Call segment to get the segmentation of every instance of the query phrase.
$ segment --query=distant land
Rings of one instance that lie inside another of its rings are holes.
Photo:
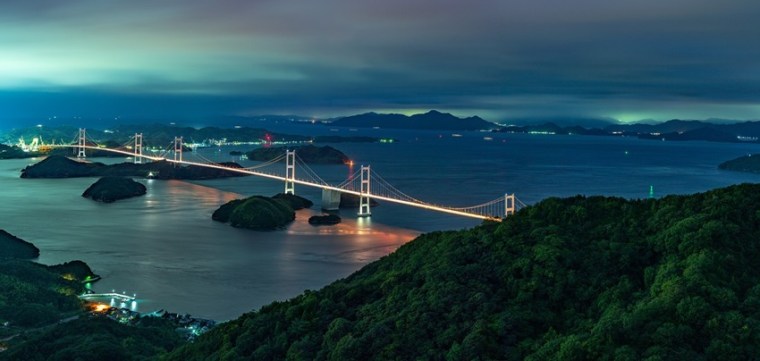
[[[760,121],[751,121],[727,124],[722,124],[693,120],[680,120],[676,119],[656,124],[611,124],[601,128],[588,128],[576,125],[562,126],[552,122],[532,125],[510,125],[493,130],[494,132],[540,134],[575,135],[620,136],[632,136],[644,139],[675,141],[697,140],[719,142],[748,142],[757,143],[760,138]]]
[[[643,121],[639,123],[622,123],[610,118],[560,117],[526,118],[514,118],[494,123],[477,116],[461,118],[448,113],[431,110],[427,112],[409,116],[401,114],[384,114],[373,112],[327,119],[298,116],[280,116],[226,117],[209,118],[204,125],[215,124],[215,126],[194,127],[170,124],[146,124],[118,125],[105,129],[87,129],[88,138],[96,141],[100,144],[121,145],[128,143],[135,133],[143,133],[145,147],[163,148],[173,142],[175,136],[181,136],[186,144],[192,143],[203,146],[211,146],[225,144],[267,142],[278,144],[306,142],[321,143],[364,142],[378,142],[384,140],[363,136],[316,136],[287,134],[270,131],[264,128],[267,124],[296,123],[339,127],[452,131],[465,131],[488,130],[495,132],[565,135],[630,136],[646,139],[677,141],[696,140],[720,142],[760,142],[760,121],[737,121],[713,118],[706,120],[687,120],[675,119],[659,123],[652,121]],[[0,133],[0,143],[15,144],[22,138],[28,143],[37,138],[48,144],[52,142],[71,144],[75,139],[78,127],[70,126],[41,126],[12,129]],[[25,157],[13,148],[1,148],[0,159]]]
[[[327,146],[318,147],[313,145],[307,145],[288,149],[297,151],[297,156],[306,163],[323,164],[349,164],[350,160],[348,156],[333,147]],[[246,153],[247,159],[258,161],[268,161],[285,154],[287,148],[281,147],[266,147],[264,148],[258,148]]]
[[[85,163],[76,161],[63,156],[53,155],[35,164],[28,166],[21,171],[21,178],[64,178],[113,176],[122,177],[137,177],[163,179],[198,180],[246,176],[240,173],[219,169],[194,166],[185,166],[177,167],[173,164],[166,161],[160,161],[142,164],[126,163],[120,163],[107,165],[102,163]],[[242,168],[238,163],[218,163],[227,167]]]
[[[273,132],[266,129],[238,126],[229,128],[213,127],[196,128],[182,126],[155,124],[145,124],[141,125],[121,125],[105,129],[87,129],[88,145],[100,145],[128,151],[133,143],[133,138],[136,133],[143,133],[143,144],[145,148],[164,149],[172,145],[175,137],[182,137],[184,143],[205,147],[232,144],[243,144],[268,143],[272,144],[313,143],[364,143],[381,142],[379,138],[364,136],[339,136],[335,135],[319,136],[296,135]],[[25,145],[30,145],[36,139],[42,144],[74,144],[78,135],[78,128],[71,126],[37,126],[10,130],[0,134],[0,150],[0,159],[25,158],[44,155],[40,152],[26,152],[19,147],[22,139]],[[88,156],[97,157],[123,157],[109,152],[88,150]],[[71,149],[57,149],[54,154],[65,155],[71,153]],[[381,140],[387,142],[388,138]]]
[[[753,173],[760,173],[760,154],[747,154],[749,155],[742,156],[735,159],[731,160],[721,163],[718,167],[719,169],[735,171]]]
[[[327,123],[332,126],[346,127],[369,128],[377,127],[382,128],[405,129],[434,130],[471,130],[492,129],[497,127],[496,124],[485,120],[477,116],[464,118],[460,118],[448,113],[444,113],[434,110],[425,113],[408,116],[401,114],[381,114],[373,112],[337,118]]]

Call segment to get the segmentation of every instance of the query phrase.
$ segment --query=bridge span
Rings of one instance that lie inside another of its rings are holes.
[[[164,161],[178,165],[194,166],[217,169],[276,180],[285,182],[285,194],[295,194],[295,184],[322,189],[323,195],[323,202],[334,203],[337,197],[338,201],[341,192],[359,197],[360,202],[358,217],[371,216],[370,205],[370,198],[387,202],[465,217],[481,219],[500,220],[515,213],[518,208],[526,206],[512,194],[505,194],[495,199],[472,206],[460,207],[432,204],[412,197],[397,189],[369,167],[364,165],[345,181],[339,184],[330,184],[324,181],[299,158],[294,150],[289,150],[272,160],[247,168],[230,167],[205,159],[200,162],[183,160],[183,142],[181,137],[176,137],[172,145],[160,157],[143,154],[142,134],[138,133],[129,140],[132,151],[101,146],[87,137],[85,129],[79,129],[76,144],[52,146],[56,147],[75,148],[78,158],[82,159],[86,158],[86,150],[105,151],[133,158],[135,163],[141,163],[146,160],[153,161]],[[284,174],[279,174],[271,171],[272,166],[285,160]],[[300,170],[296,176],[296,164]]]

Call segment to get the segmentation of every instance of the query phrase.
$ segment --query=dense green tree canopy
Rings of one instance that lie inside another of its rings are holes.
[[[172,353],[166,360],[356,360],[381,359],[482,360],[537,360],[560,359],[646,360],[699,359],[743,360],[756,358],[760,351],[760,239],[760,185],[741,185],[690,196],[670,196],[655,200],[628,200],[600,197],[551,198],[519,212],[502,223],[488,223],[468,231],[434,232],[422,236],[354,274],[315,292],[309,291],[289,301],[275,303],[231,321]]]

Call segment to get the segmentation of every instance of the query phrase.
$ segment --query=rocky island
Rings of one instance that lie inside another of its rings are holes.
[[[146,194],[146,187],[141,183],[135,181],[130,178],[122,177],[115,177],[109,176],[100,179],[89,187],[81,196],[105,203],[110,203],[115,201],[143,195]]]
[[[41,154],[38,152],[25,152],[20,148],[16,146],[9,146],[4,144],[0,144],[0,159],[18,159],[38,156]]]
[[[750,154],[731,160],[721,163],[718,167],[719,169],[726,170],[743,172],[756,173],[760,173],[760,154]]]
[[[33,259],[39,257],[40,251],[36,246],[13,235],[4,230],[0,230],[0,259]]]
[[[340,217],[334,214],[325,214],[327,215],[314,216],[310,217],[308,221],[311,225],[317,226],[324,225],[332,225],[339,224],[342,220]]]
[[[307,145],[293,148],[289,148],[295,150],[298,157],[307,163],[322,164],[347,164],[351,161],[344,153],[330,146],[321,146]],[[269,147],[265,148],[259,148],[246,153],[249,160],[260,161],[269,161],[281,155],[285,154],[287,148],[283,147]]]
[[[160,179],[197,180],[245,176],[245,174],[219,169],[191,166],[178,166],[168,161],[160,161],[142,164],[122,163],[108,165],[96,162],[90,163],[76,161],[63,156],[50,156],[45,159],[22,170],[21,178],[61,178],[114,176],[127,177],[139,177]],[[224,166],[236,168],[242,167],[236,163],[219,163]]]
[[[298,210],[306,208],[310,208],[313,206],[313,202],[308,199],[292,194],[279,193],[271,198],[278,199],[284,201],[290,205],[294,210]]]
[[[212,219],[219,222],[228,223],[234,227],[256,230],[273,230],[282,228],[295,219],[295,211],[288,201],[272,197],[260,196],[253,196],[245,199],[239,199],[231,201],[223,205],[212,214]]]

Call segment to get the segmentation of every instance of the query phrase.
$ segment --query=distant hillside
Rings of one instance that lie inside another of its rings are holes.
[[[246,176],[243,174],[221,169],[210,168],[195,166],[178,166],[166,161],[159,161],[141,164],[127,163],[119,163],[107,165],[99,162],[91,163],[85,163],[76,161],[63,156],[53,155],[25,168],[21,172],[21,178],[62,178],[114,176],[119,177],[139,177],[161,179],[172,179],[195,180]],[[229,167],[240,168],[240,164],[232,163],[217,163]]]
[[[234,128],[207,127],[199,128],[157,124],[139,124],[137,125],[119,125],[106,130],[102,129],[87,129],[88,138],[102,144],[109,141],[114,144],[119,145],[129,141],[137,133],[142,133],[145,146],[152,146],[164,148],[172,142],[175,137],[182,137],[186,143],[195,142],[199,143],[211,139],[220,140],[225,139],[230,142],[251,142],[263,140],[268,136],[273,141],[307,141],[312,138],[305,136],[284,134],[271,132],[265,129],[244,127]],[[42,139],[45,143],[72,144],[77,140],[78,128],[66,126],[59,127],[34,127],[15,129],[6,132],[0,136],[0,141],[11,143],[16,143],[20,138],[24,138],[27,143],[36,137]]]
[[[423,235],[350,276],[317,291],[309,291],[289,301],[274,303],[220,326],[170,354],[165,360],[604,360],[752,360],[760,354],[760,269],[756,266],[760,253],[760,185],[740,185],[693,195],[641,200],[601,197],[550,198],[517,213],[502,223],[490,223],[465,231],[437,232]]]
[[[368,128],[372,127],[402,129],[439,130],[476,130],[497,128],[495,124],[484,120],[476,116],[464,118],[460,118],[448,113],[443,113],[433,110],[426,113],[409,116],[401,114],[379,114],[373,112],[339,118],[329,124],[333,126],[347,127]]]
[[[743,156],[721,163],[718,167],[719,169],[735,171],[753,173],[760,173],[760,154],[751,154]]]
[[[697,140],[720,142],[760,142],[760,121],[753,121],[730,124],[717,124],[693,120],[676,120],[655,124],[614,124],[599,128],[591,128],[575,125],[567,125],[561,126],[552,122],[528,125],[512,125],[499,128],[494,132],[521,133],[540,133],[566,135],[568,134],[583,135],[618,136],[633,136],[646,139],[678,141]]]

